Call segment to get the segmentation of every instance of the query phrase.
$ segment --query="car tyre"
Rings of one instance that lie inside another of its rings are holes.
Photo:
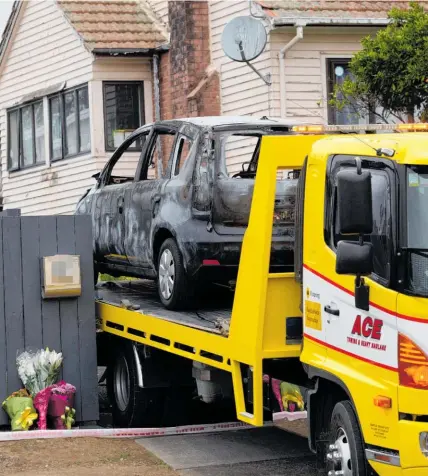
[[[349,401],[341,401],[335,405],[332,413],[330,425],[330,443],[327,454],[327,465],[329,470],[334,471],[341,471],[344,476],[368,476],[368,467],[366,459],[364,443],[354,408]]]
[[[188,278],[183,262],[183,258],[176,242],[173,238],[168,238],[161,246],[158,257],[157,268],[157,284],[159,297],[164,307],[170,310],[177,310],[191,307],[194,303],[195,291],[195,284]]]
[[[162,426],[165,400],[163,389],[149,388],[142,388],[138,386],[138,377],[135,359],[133,352],[132,345],[125,345],[117,349],[108,367],[107,374],[107,386],[108,394],[112,410],[113,427],[126,428],[151,427]]]

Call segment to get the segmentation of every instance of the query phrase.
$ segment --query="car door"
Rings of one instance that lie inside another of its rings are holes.
[[[168,125],[156,124],[153,128],[146,147],[141,157],[135,181],[127,190],[126,198],[125,230],[124,248],[128,261],[133,266],[149,269],[148,274],[152,274],[152,252],[151,248],[152,232],[152,223],[159,211],[163,198],[163,189],[170,176],[170,162],[178,128]],[[162,161],[162,175],[158,176],[158,160]]]
[[[107,263],[121,265],[127,265],[127,259],[124,247],[125,225],[125,208],[126,191],[133,183],[142,147],[147,131],[143,131],[132,135],[115,151],[99,177],[99,183],[93,199],[93,205],[92,209],[94,229],[95,251],[98,260]]]

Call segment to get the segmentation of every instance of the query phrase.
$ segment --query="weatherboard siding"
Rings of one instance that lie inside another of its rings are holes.
[[[313,28],[308,27],[303,29],[304,38],[287,51],[284,60],[284,69],[287,117],[308,122],[325,123],[327,119],[327,81],[326,62],[327,58],[351,58],[361,47],[362,38],[375,32],[374,28],[369,29],[357,28],[353,29],[333,27]],[[280,76],[278,55],[280,50],[295,36],[296,32],[294,28],[283,28],[270,33],[271,47],[273,91],[273,115],[280,116]]]
[[[221,111],[222,115],[248,115],[256,117],[268,116],[272,115],[274,105],[272,101],[272,87],[267,86],[247,65],[233,61],[224,54],[221,42],[221,38],[224,28],[229,21],[238,16],[247,16],[249,12],[249,1],[242,1],[213,0],[209,2],[210,16],[211,46],[211,59],[220,75],[220,85]],[[247,146],[245,141],[241,141],[240,146],[231,141],[228,147],[228,170],[230,174],[241,170],[241,165],[251,154],[252,148]],[[271,71],[271,62],[270,45],[268,41],[265,51],[252,63],[263,75]]]
[[[92,74],[92,56],[86,49],[75,31],[70,27],[62,12],[52,0],[42,2],[32,0],[23,2],[13,37],[0,70],[0,123],[2,194],[5,209],[12,208],[20,208],[23,215],[58,214],[72,213],[79,197],[93,181],[90,177],[95,171],[95,160],[89,155],[56,162],[50,167],[46,165],[11,173],[7,172],[7,133],[6,110],[20,101],[23,96],[65,81],[69,87],[88,82]],[[47,149],[45,161],[49,161]]]

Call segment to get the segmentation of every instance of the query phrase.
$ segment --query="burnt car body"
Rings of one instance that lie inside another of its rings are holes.
[[[128,275],[158,280],[160,298],[166,307],[176,308],[188,305],[197,283],[209,281],[226,283],[236,278],[243,236],[248,222],[262,135],[291,134],[292,121],[286,123],[273,120],[244,117],[202,117],[158,122],[144,126],[132,133],[114,153],[102,172],[95,176],[97,183],[79,201],[75,214],[92,214],[94,243],[94,258],[96,271],[109,273],[114,276]],[[293,260],[295,179],[277,180],[276,202],[271,261],[271,269],[281,271],[291,270]],[[113,174],[113,169],[131,144],[137,144],[141,151],[135,174],[127,177]],[[225,155],[245,149],[241,170],[232,174],[228,173]],[[155,156],[163,158],[164,170],[160,178],[152,178]],[[166,299],[165,286],[177,287],[175,299]],[[167,260],[171,269],[166,273]],[[165,250],[166,241],[170,250]]]

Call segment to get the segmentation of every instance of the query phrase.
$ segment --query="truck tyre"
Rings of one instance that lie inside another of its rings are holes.
[[[335,471],[340,471],[343,476],[368,476],[368,468],[365,454],[364,443],[354,409],[352,405],[349,401],[341,401],[336,404],[332,413],[330,425],[330,443],[327,453],[327,464],[328,474],[335,474]]]
[[[135,359],[131,345],[127,345],[118,349],[115,353],[108,368],[107,383],[109,399],[112,407],[112,417],[114,427],[125,428],[151,427],[162,426],[162,422],[164,409],[164,402],[163,393],[160,389],[150,388],[147,389],[138,387],[138,379]]]
[[[172,238],[168,238],[161,246],[158,257],[157,270],[157,281],[159,298],[166,309],[175,310],[183,309],[191,306],[194,295],[195,286],[188,278],[184,267],[182,255],[177,245],[176,241]]]

